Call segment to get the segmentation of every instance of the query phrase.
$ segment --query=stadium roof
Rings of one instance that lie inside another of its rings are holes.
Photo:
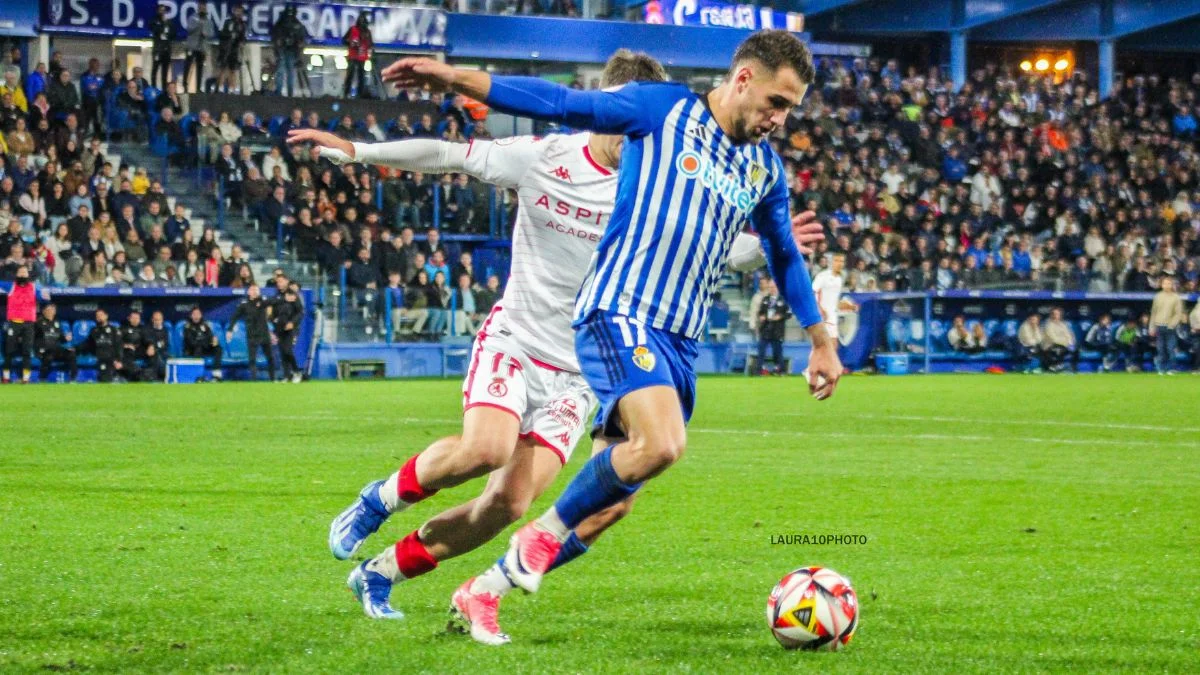
[[[806,29],[818,37],[909,35],[964,32],[970,41],[1038,42],[1057,41],[1117,41],[1119,48],[1200,51],[1200,1],[1194,0],[792,0],[785,8],[803,12],[806,16]]]

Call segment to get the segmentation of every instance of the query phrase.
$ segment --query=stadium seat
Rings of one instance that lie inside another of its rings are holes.
[[[155,110],[155,104],[162,91],[157,88],[152,86],[144,88],[143,93],[147,110]]]
[[[935,353],[949,351],[950,347],[947,339],[948,329],[947,325],[941,320],[935,319],[930,321],[929,330],[930,338],[932,346],[932,351]]]
[[[177,357],[182,356],[183,344],[183,334],[186,321],[182,321],[170,327],[169,334],[171,345],[170,351],[172,356]]]
[[[225,361],[231,365],[247,365],[249,361],[248,346],[246,336],[245,323],[239,322],[230,329],[232,334],[229,340],[225,342],[223,334],[222,339],[224,343],[223,347],[225,351]]]
[[[715,305],[710,309],[708,328],[707,332],[710,338],[721,340],[727,339],[730,332],[730,312],[728,306],[721,306]]]
[[[911,333],[909,322],[903,319],[897,318],[892,318],[887,322],[886,333],[888,350],[893,352],[908,351]]]
[[[71,332],[72,337],[71,344],[78,349],[86,341],[88,336],[95,325],[95,322],[91,320],[80,320],[75,322],[74,326]],[[86,367],[95,366],[96,360],[93,355],[80,353],[77,358],[77,362],[80,367]]]
[[[176,357],[180,354],[181,346],[177,338],[176,329],[176,324],[168,321],[164,321],[164,328],[167,334],[167,352],[166,357]]]
[[[83,343],[87,338],[91,331],[95,327],[95,322],[91,320],[80,320],[75,322],[71,332],[73,346],[77,346]]]
[[[271,136],[281,136],[283,124],[288,120],[284,115],[276,115],[271,118],[268,124],[268,131]]]

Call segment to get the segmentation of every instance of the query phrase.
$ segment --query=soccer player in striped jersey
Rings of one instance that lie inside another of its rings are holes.
[[[596,246],[608,224],[617,188],[616,166],[624,137],[583,133],[542,138],[520,137],[466,144],[420,139],[371,144],[351,143],[324,131],[292,130],[289,143],[313,143],[334,163],[361,162],[429,173],[464,172],[518,192],[518,211],[513,227],[513,271],[503,297],[478,333],[464,387],[463,434],[441,439],[411,458],[393,476],[368,484],[353,503],[330,526],[329,546],[335,557],[346,560],[391,515],[442,490],[483,474],[492,474],[482,495],[436,516],[352,572],[349,583],[372,618],[402,618],[388,603],[392,584],[433,570],[439,562],[474,549],[517,520],[557,475],[581,437],[595,399],[581,375],[575,355],[571,316],[575,297]],[[666,81],[665,70],[649,56],[621,50],[607,64],[602,80],[609,86],[635,80]],[[462,595],[458,613],[469,617],[474,638],[494,644],[507,640],[486,618],[495,613],[496,597]],[[626,511],[614,507],[588,521],[566,552],[580,551]],[[731,263],[749,269],[763,264],[758,238],[741,234],[731,256]],[[793,232],[802,244],[821,239],[820,227],[814,223]]]
[[[638,83],[600,92],[577,91],[535,78],[492,76],[485,72],[461,70],[427,58],[403,58],[384,70],[383,79],[402,87],[428,85],[452,89],[500,110],[608,134],[625,135],[615,209],[578,295],[574,319],[577,355],[587,381],[601,402],[593,427],[602,436],[621,440],[593,456],[545,514],[517,531],[504,558],[480,578],[479,592],[502,594],[514,586],[534,593],[575,529],[593,515],[629,499],[643,483],[666,470],[682,455],[695,396],[694,362],[716,284],[725,267],[725,257],[737,234],[749,223],[759,232],[773,278],[811,338],[810,391],[819,401],[833,394],[842,370],[834,343],[824,328],[804,261],[790,234],[789,196],[782,162],[766,139],[801,101],[814,75],[810,52],[800,40],[785,31],[761,31],[740,44],[724,84],[701,96],[678,84]]]

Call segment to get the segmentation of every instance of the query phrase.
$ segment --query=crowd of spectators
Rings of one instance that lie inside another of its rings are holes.
[[[1197,120],[1200,115],[1200,73],[1186,79],[1138,75],[1114,83],[1111,97],[1103,101],[1082,71],[1056,82],[1053,76],[1014,73],[994,65],[975,71],[958,93],[939,70],[902,70],[895,60],[864,59],[819,61],[815,85],[775,141],[788,166],[795,211],[814,210],[828,226],[829,239],[821,251],[843,251],[850,257],[847,291],[915,290],[1021,286],[1034,289],[1155,292],[1164,278],[1174,278],[1182,292],[1195,292],[1200,274],[1200,195]]]
[[[101,76],[98,59],[92,59],[86,72],[77,82],[57,52],[48,68],[43,64],[23,79],[16,63],[4,64],[4,82],[0,90],[0,280],[11,280],[22,266],[42,285],[63,285],[135,287],[182,286],[246,286],[253,282],[253,273],[243,252],[235,245],[228,257],[223,255],[211,227],[196,236],[183,203],[171,204],[160,181],[151,178],[144,167],[117,166],[105,156],[103,106],[98,102],[114,91],[117,102],[143,100],[142,92],[149,86],[136,68],[129,79],[116,67]],[[156,99],[159,129],[179,129],[174,114],[184,114],[187,104],[172,85]],[[149,109],[139,108],[142,115],[148,120]]]
[[[424,113],[414,121],[404,114],[383,122],[369,112],[360,122],[345,114],[331,121],[297,108],[284,119],[264,121],[247,111],[236,124],[227,113],[215,120],[207,111],[199,111],[193,128],[199,160],[212,166],[232,209],[242,207],[270,233],[280,233],[301,260],[314,261],[328,282],[346,285],[355,304],[376,319],[390,319],[400,335],[470,334],[498,297],[501,279],[476,273],[468,245],[452,241],[449,251],[441,236],[446,233],[454,239],[485,238],[490,231],[486,196],[481,185],[464,174],[433,176],[355,164],[336,166],[305,146],[284,144],[288,130],[310,128],[327,129],[348,140],[372,142],[410,138],[437,138],[454,141],[490,137],[484,120],[476,120],[463,97],[405,92],[439,113]]]

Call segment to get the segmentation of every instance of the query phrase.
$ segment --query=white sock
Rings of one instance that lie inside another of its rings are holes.
[[[571,530],[563,522],[553,506],[547,512],[537,519],[536,523],[541,527],[555,535],[560,542],[567,539]]]
[[[390,545],[381,553],[367,563],[366,569],[379,574],[395,582],[403,580],[404,578],[399,569],[395,551],[395,545]]]
[[[399,470],[390,476],[379,489],[379,497],[389,513],[394,513],[408,506],[400,499],[398,490]]]
[[[502,598],[515,587],[501,567],[500,563],[496,562],[489,569],[475,579],[470,589],[471,593],[489,593]]]

